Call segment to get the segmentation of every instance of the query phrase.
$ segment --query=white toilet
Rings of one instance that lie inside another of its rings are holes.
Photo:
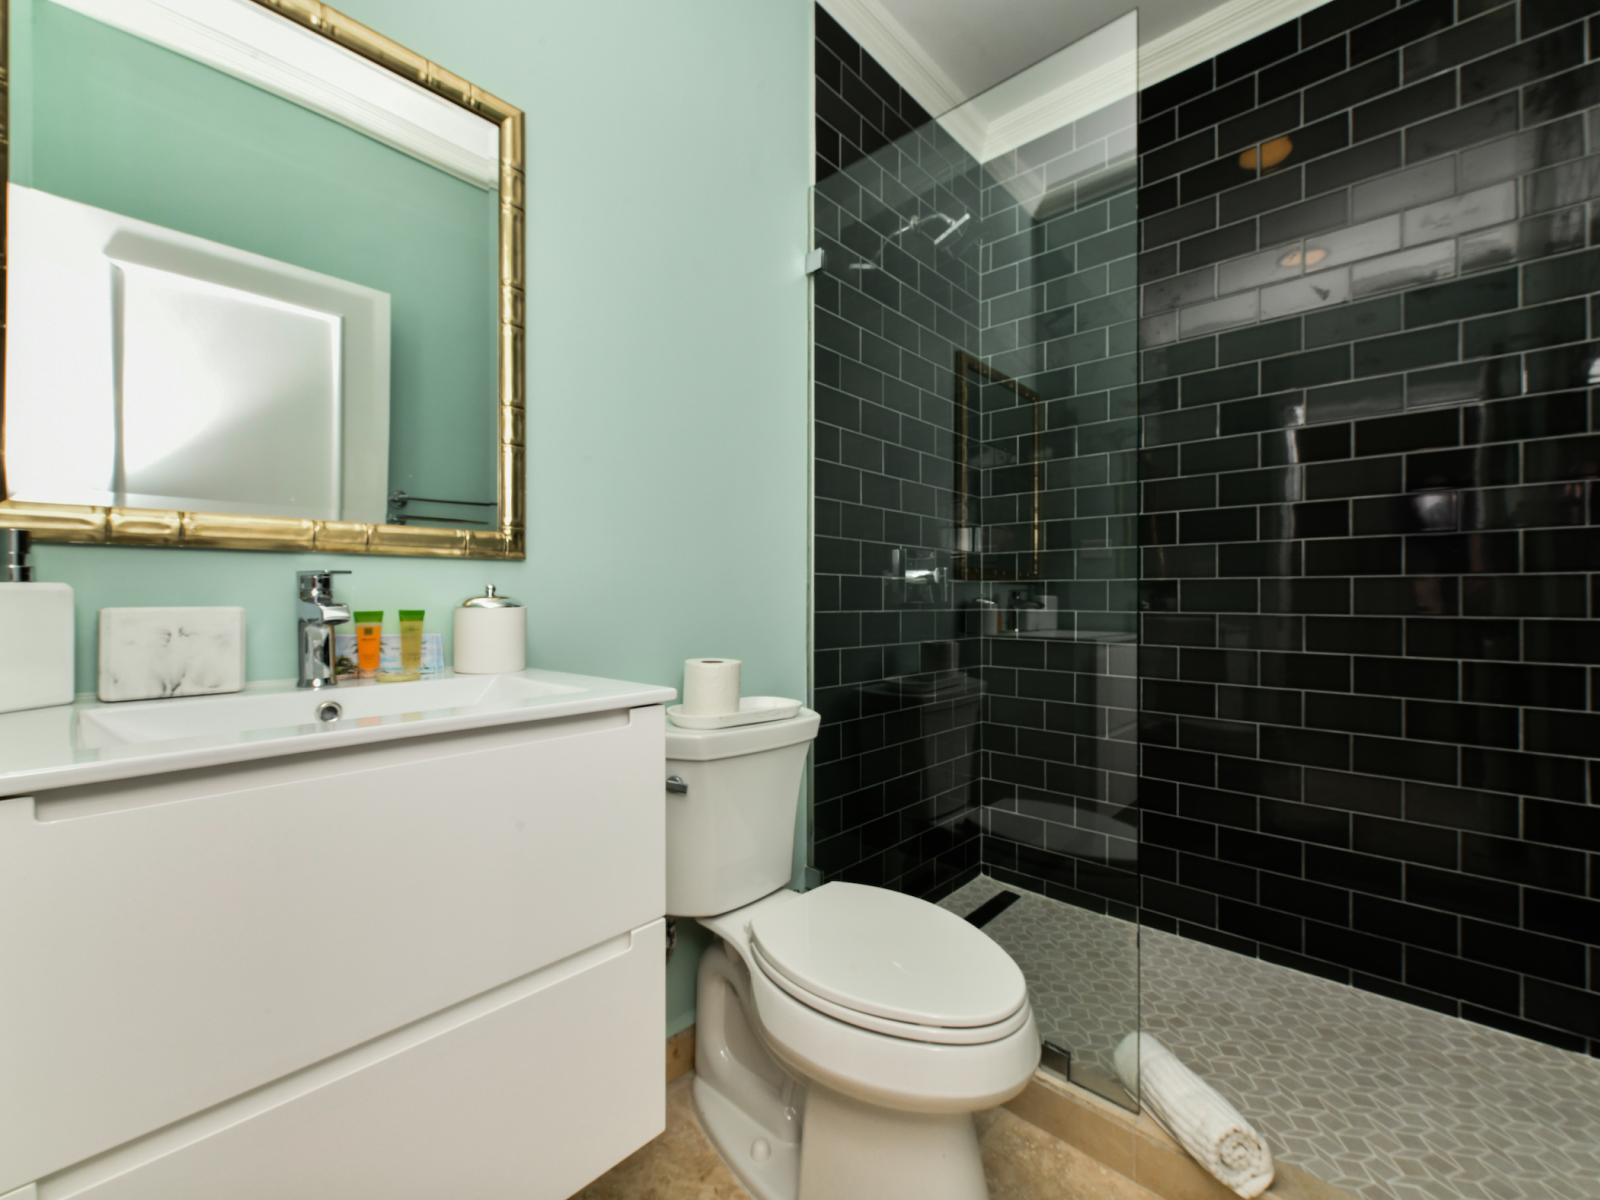
[[[1021,970],[993,940],[959,917],[923,900],[879,888],[834,881],[804,894],[789,890],[798,794],[805,757],[821,721],[814,711],[790,719],[723,730],[667,729],[667,912],[697,918],[721,940],[704,954],[699,968],[695,1098],[703,1123],[725,1159],[758,1200],[983,1200],[987,1197],[972,1114],[1018,1094],[1037,1067],[1041,1047]]]

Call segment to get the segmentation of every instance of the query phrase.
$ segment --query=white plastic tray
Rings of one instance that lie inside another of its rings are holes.
[[[678,727],[697,730],[720,729],[790,718],[798,715],[802,707],[802,701],[772,696],[750,696],[741,698],[739,712],[719,715],[689,715],[682,712],[682,705],[672,705],[666,710],[668,719]]]

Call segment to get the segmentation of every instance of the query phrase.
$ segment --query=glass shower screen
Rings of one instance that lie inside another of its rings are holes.
[[[820,877],[874,883],[932,899],[984,927],[1024,969],[1041,1032],[1046,1066],[1127,1105],[1137,1080],[1119,1077],[1115,1049],[1138,1025],[1137,649],[1139,552],[1137,14],[1131,14],[1056,52],[935,118],[852,42],[819,17],[817,167],[812,219],[823,263],[814,273],[814,699],[822,715],[811,808],[811,863]]]

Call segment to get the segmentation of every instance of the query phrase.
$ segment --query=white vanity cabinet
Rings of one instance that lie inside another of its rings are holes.
[[[663,708],[651,703],[12,795],[0,805],[0,1196],[33,1184],[40,1200],[464,1197],[560,1200],[663,1128],[664,907]]]

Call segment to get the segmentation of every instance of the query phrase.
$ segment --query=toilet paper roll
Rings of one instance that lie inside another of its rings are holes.
[[[738,713],[740,705],[740,684],[741,662],[735,659],[702,658],[685,660],[682,710],[690,716],[720,716]]]

